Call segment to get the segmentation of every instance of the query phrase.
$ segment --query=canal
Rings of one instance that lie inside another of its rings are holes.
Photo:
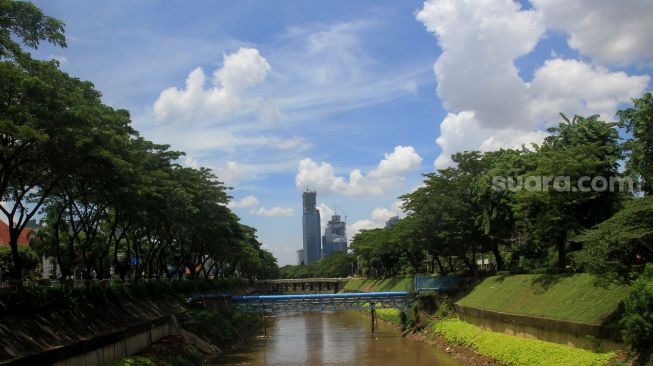
[[[381,324],[375,333],[371,333],[370,320],[358,312],[325,312],[282,314],[267,318],[267,338],[256,338],[249,341],[235,353],[221,355],[207,363],[211,365],[249,365],[253,366],[290,365],[309,365],[313,366],[330,365],[419,366],[464,366],[463,361],[455,359],[427,344],[402,337],[399,332]]]

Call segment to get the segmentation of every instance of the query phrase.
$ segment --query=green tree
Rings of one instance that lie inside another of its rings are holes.
[[[589,189],[572,189],[579,186],[578,181],[583,177],[618,177],[618,162],[622,156],[616,124],[600,121],[596,115],[588,118],[577,116],[570,120],[563,116],[564,121],[558,127],[550,129],[553,134],[546,138],[543,144],[536,148],[534,169],[525,174],[526,183],[529,177],[542,182],[542,190],[523,188],[517,192],[513,208],[520,227],[528,233],[529,239],[543,247],[555,247],[558,253],[558,267],[564,269],[567,264],[568,240],[582,229],[590,227],[606,219],[618,210],[624,195],[618,192],[612,192],[608,189],[599,192]],[[569,177],[567,188],[561,189],[551,186],[544,187],[545,183],[543,177]]]
[[[42,11],[32,3],[24,1],[4,0],[0,0],[0,60],[5,59],[23,60],[30,57],[23,52],[19,43],[14,40],[12,36],[19,39],[24,45],[35,50],[41,41],[46,41],[49,43],[62,47],[66,47],[66,42],[64,34],[64,23],[57,19],[44,15]]]
[[[631,294],[624,300],[624,313],[620,322],[624,332],[624,340],[638,355],[638,364],[645,365],[650,365],[652,361],[653,343],[653,264],[648,264],[645,273],[633,284]]]
[[[21,257],[23,266],[21,271],[28,272],[35,270],[40,262],[39,257],[34,250],[27,246],[21,245],[18,250],[19,254]],[[15,273],[14,262],[11,248],[5,245],[0,245],[0,278],[7,274]]]
[[[17,276],[22,266],[17,251],[17,239],[27,223],[38,211],[60,182],[61,178],[73,173],[80,154],[76,148],[80,143],[79,137],[91,131],[91,121],[93,114],[89,112],[101,105],[99,92],[94,89],[91,83],[79,81],[58,70],[54,62],[28,61],[21,66],[8,62],[0,62],[0,78],[4,81],[0,88],[0,97],[3,102],[0,106],[0,162],[0,195],[7,205],[0,206],[0,210],[6,215],[10,229],[10,245],[15,256]]]
[[[653,96],[650,92],[644,94],[641,98],[633,99],[634,107],[623,110],[617,112],[622,126],[632,133],[633,138],[626,142],[625,146],[630,152],[627,164],[628,169],[642,178],[642,189],[646,195],[651,195],[653,191]]]
[[[608,219],[591,228],[586,230],[572,241],[582,244],[583,249],[574,256],[575,261],[585,270],[609,281],[615,281],[629,283],[639,276],[637,268],[648,262],[653,262],[653,197],[648,196],[641,198],[633,198],[627,201],[624,208]]]
[[[404,206],[409,212],[409,217],[415,221],[415,240],[422,243],[441,273],[457,269],[453,262],[454,257],[461,261],[470,271],[475,272],[477,268],[475,260],[477,254],[492,249],[493,243],[485,232],[483,217],[484,213],[480,198],[480,179],[488,169],[481,153],[477,152],[464,152],[452,155],[452,159],[456,166],[425,175],[424,186],[411,193],[401,197],[404,201]],[[500,254],[497,249],[495,252],[501,262]]]

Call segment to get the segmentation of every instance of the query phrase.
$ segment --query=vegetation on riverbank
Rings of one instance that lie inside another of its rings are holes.
[[[109,365],[111,366],[194,366],[201,365],[206,355],[197,347],[188,343],[180,336],[169,336],[163,338],[145,350],[139,352],[139,355],[126,358]]]
[[[515,366],[604,366],[616,355],[612,353],[596,353],[586,350],[543,341],[520,338],[498,333],[483,330],[477,326],[466,323],[456,318],[447,318],[436,320],[428,317],[427,321],[428,325],[420,334],[427,337],[431,334],[440,335],[449,342],[472,349],[479,354],[490,357],[503,364]],[[378,319],[397,326],[404,326],[407,316],[397,309],[376,309]]]
[[[505,364],[516,366],[599,366],[606,365],[614,357],[614,353],[595,353],[586,350],[564,346],[559,344],[535,340],[519,338],[495,332],[485,331],[478,327],[454,318],[450,318],[435,322],[430,329],[441,335],[451,342],[469,347],[481,354],[489,356]]]
[[[216,346],[221,350],[236,348],[246,339],[260,330],[261,326],[261,319],[259,314],[237,312],[226,312],[211,308],[190,309],[187,313],[179,316],[180,326],[209,343]],[[166,337],[134,356],[126,358],[111,365],[112,366],[187,366],[200,365],[208,355],[182,336]]]
[[[207,308],[201,309],[193,309],[189,311],[181,317],[180,322],[183,328],[199,336],[208,342],[217,346],[221,349],[229,348],[238,345],[251,335],[261,329],[262,321],[260,314],[256,313],[248,313],[237,311],[230,313],[221,312],[215,309]]]
[[[280,278],[286,278],[290,279],[295,278],[335,278],[339,277],[343,278],[354,274],[355,265],[356,259],[354,255],[344,252],[338,251],[316,262],[305,265],[287,265],[280,267]]]
[[[65,284],[55,287],[45,286],[23,287],[15,289],[0,289],[0,310],[5,314],[20,315],[88,307],[93,305],[114,304],[119,305],[136,300],[154,300],[166,297],[175,296],[177,301],[183,301],[185,297],[195,293],[220,292],[227,292],[244,288],[250,283],[246,280],[230,279],[198,279],[194,280],[165,280],[142,282],[132,282],[122,283],[118,281],[112,282],[91,284],[87,287],[66,287]]]
[[[343,291],[356,292],[367,292],[390,291],[411,291],[413,288],[413,277],[407,277],[405,278],[373,279],[363,278],[356,278],[350,279],[344,287]]]
[[[630,287],[622,284],[611,284],[604,286],[599,286],[595,284],[596,279],[588,274],[558,275],[525,275],[495,276],[487,278],[473,288],[469,294],[457,302],[469,307],[508,313],[543,317],[555,319],[599,324],[617,310],[618,306],[630,294]]]

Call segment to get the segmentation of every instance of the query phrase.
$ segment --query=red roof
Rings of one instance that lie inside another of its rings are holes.
[[[18,245],[28,245],[31,240],[34,236],[36,232],[35,230],[29,228],[25,228],[21,233],[18,239]],[[10,241],[9,227],[4,221],[0,220],[0,245],[8,245]]]

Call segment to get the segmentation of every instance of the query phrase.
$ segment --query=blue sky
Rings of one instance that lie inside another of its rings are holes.
[[[360,1],[123,1],[99,2],[55,0],[34,2],[48,14],[66,21],[67,49],[44,46],[34,53],[38,57],[60,59],[62,69],[77,77],[93,81],[108,105],[131,110],[134,126],[147,138],[187,152],[182,164],[209,167],[233,188],[233,208],[246,224],[257,227],[260,239],[283,264],[295,263],[295,250],[301,247],[301,191],[307,187],[317,191],[324,221],[336,207],[347,219],[350,237],[356,230],[380,226],[389,216],[400,213],[396,198],[420,185],[421,174],[449,165],[452,152],[474,149],[488,150],[541,141],[546,127],[558,122],[557,114],[600,114],[607,120],[614,118],[614,111],[649,89],[653,62],[653,45],[647,37],[653,33],[653,1],[534,0],[516,3],[510,0]]]

